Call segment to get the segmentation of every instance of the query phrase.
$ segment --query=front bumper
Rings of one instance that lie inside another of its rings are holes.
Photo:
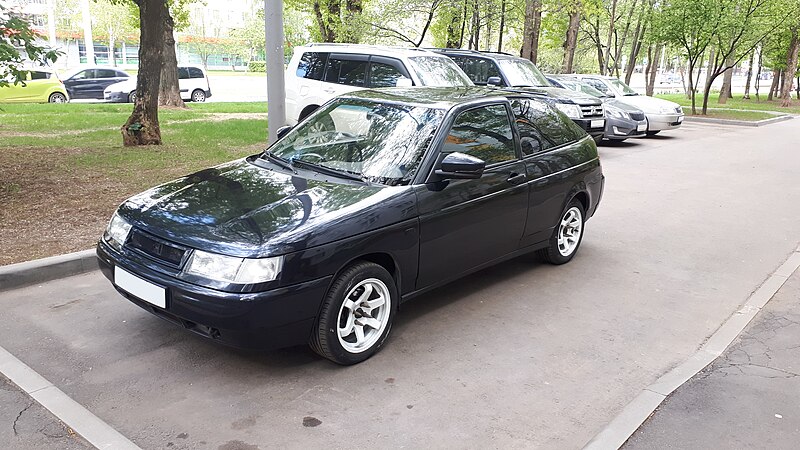
[[[117,103],[124,103],[128,102],[129,98],[127,93],[121,92],[104,92],[104,100],[108,102]]]
[[[571,119],[592,137],[599,137],[603,136],[605,129],[605,119],[602,117],[597,117],[593,118],[589,118]]]
[[[684,119],[684,114],[670,113],[672,114],[646,114],[648,125],[648,131],[658,131],[678,128],[682,123]]]
[[[232,347],[261,350],[285,347],[307,343],[313,329],[319,309],[332,277],[325,277],[303,283],[262,292],[234,293],[220,291],[195,285],[155,271],[127,256],[117,252],[101,241],[97,247],[98,264],[103,275],[114,284],[114,267],[117,266],[149,282],[166,289],[166,308],[159,308],[113,285],[121,294],[136,305],[161,318],[195,333]]]
[[[636,121],[636,120],[623,118],[607,117],[604,138],[612,140],[617,140],[640,137],[646,136],[647,126],[647,120]]]
[[[210,98],[212,96],[212,92],[211,92],[210,88],[204,91],[205,95],[206,98]]]

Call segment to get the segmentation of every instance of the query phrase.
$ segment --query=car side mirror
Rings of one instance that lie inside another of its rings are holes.
[[[395,87],[412,87],[414,82],[410,79],[405,77],[402,77],[397,79],[395,83]]]
[[[458,152],[453,152],[448,154],[444,157],[435,173],[438,176],[443,179],[477,179],[481,177],[485,168],[485,162],[482,160],[473,156]]]
[[[487,79],[487,85],[498,86],[502,86],[503,83],[501,78],[496,76],[492,76]]]
[[[286,125],[281,127],[276,131],[277,139],[281,139],[282,138],[291,131],[293,127],[289,125]]]

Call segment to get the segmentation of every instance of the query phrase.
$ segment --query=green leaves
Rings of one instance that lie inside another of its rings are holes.
[[[26,56],[33,64],[46,65],[56,61],[61,52],[40,46],[35,43],[37,36],[36,32],[30,28],[29,23],[22,18],[11,15],[5,6],[0,5],[0,87],[22,83],[26,76],[26,71],[22,69]]]

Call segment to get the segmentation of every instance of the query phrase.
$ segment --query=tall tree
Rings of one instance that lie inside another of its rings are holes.
[[[798,67],[798,51],[800,47],[800,43],[798,41],[798,28],[800,28],[800,23],[791,27],[791,40],[788,52],[787,53],[787,68],[785,72],[789,82],[785,82],[781,96],[782,102],[781,107],[787,107],[791,106],[791,91],[792,83]]]
[[[542,4],[541,0],[526,0],[526,6],[524,20],[523,39],[523,43],[521,51],[521,57],[528,59],[535,64],[537,61],[542,15]]]
[[[163,27],[163,62],[161,69],[158,97],[158,102],[160,106],[165,106],[177,108],[186,108],[185,104],[180,95],[179,78],[177,65],[176,44],[174,35],[175,21],[170,13],[170,9],[166,8],[164,12]]]
[[[164,19],[167,13],[166,0],[133,0],[139,8],[140,30],[139,69],[137,77],[136,98],[132,113],[122,128],[123,144],[127,146],[148,145],[158,145],[162,144],[158,114],[158,96],[163,58]]]
[[[580,0],[572,1],[568,8],[569,20],[565,40],[563,45],[564,53],[562,65],[562,73],[572,73],[573,71],[574,58],[577,45],[577,41],[581,15],[581,7],[582,5]]]
[[[748,69],[746,77],[745,91],[742,99],[750,99],[750,94],[749,96],[751,86],[753,66],[756,49],[751,52],[748,63]]]

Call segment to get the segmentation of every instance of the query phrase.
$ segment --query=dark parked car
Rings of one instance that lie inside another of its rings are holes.
[[[468,76],[477,85],[494,85],[504,87],[511,87],[548,96],[553,100],[555,106],[563,112],[597,141],[602,139],[605,127],[603,104],[600,100],[591,96],[552,86],[534,64],[526,59],[503,53],[486,52],[458,49],[433,49],[433,51],[449,56]]]
[[[317,353],[342,365],[364,361],[383,345],[401,302],[506,259],[532,252],[557,265],[573,259],[582,240],[585,221],[594,214],[602,195],[604,180],[595,143],[565,116],[535,96],[481,87],[423,88],[358,91],[332,100],[287,132],[265,152],[194,173],[131,197],[117,209],[96,249],[102,271],[124,297],[148,311],[196,333],[233,346],[259,348],[309,343]]]
[[[71,71],[64,77],[63,82],[71,99],[104,99],[104,89],[112,84],[127,80],[131,76],[124,71],[111,67],[85,67]]]
[[[577,91],[600,98],[604,104],[606,123],[603,138],[614,141],[620,142],[630,138],[646,137],[647,121],[643,111],[633,106],[615,99],[587,84],[581,82],[574,78],[569,76],[547,75],[548,82],[557,87]]]

